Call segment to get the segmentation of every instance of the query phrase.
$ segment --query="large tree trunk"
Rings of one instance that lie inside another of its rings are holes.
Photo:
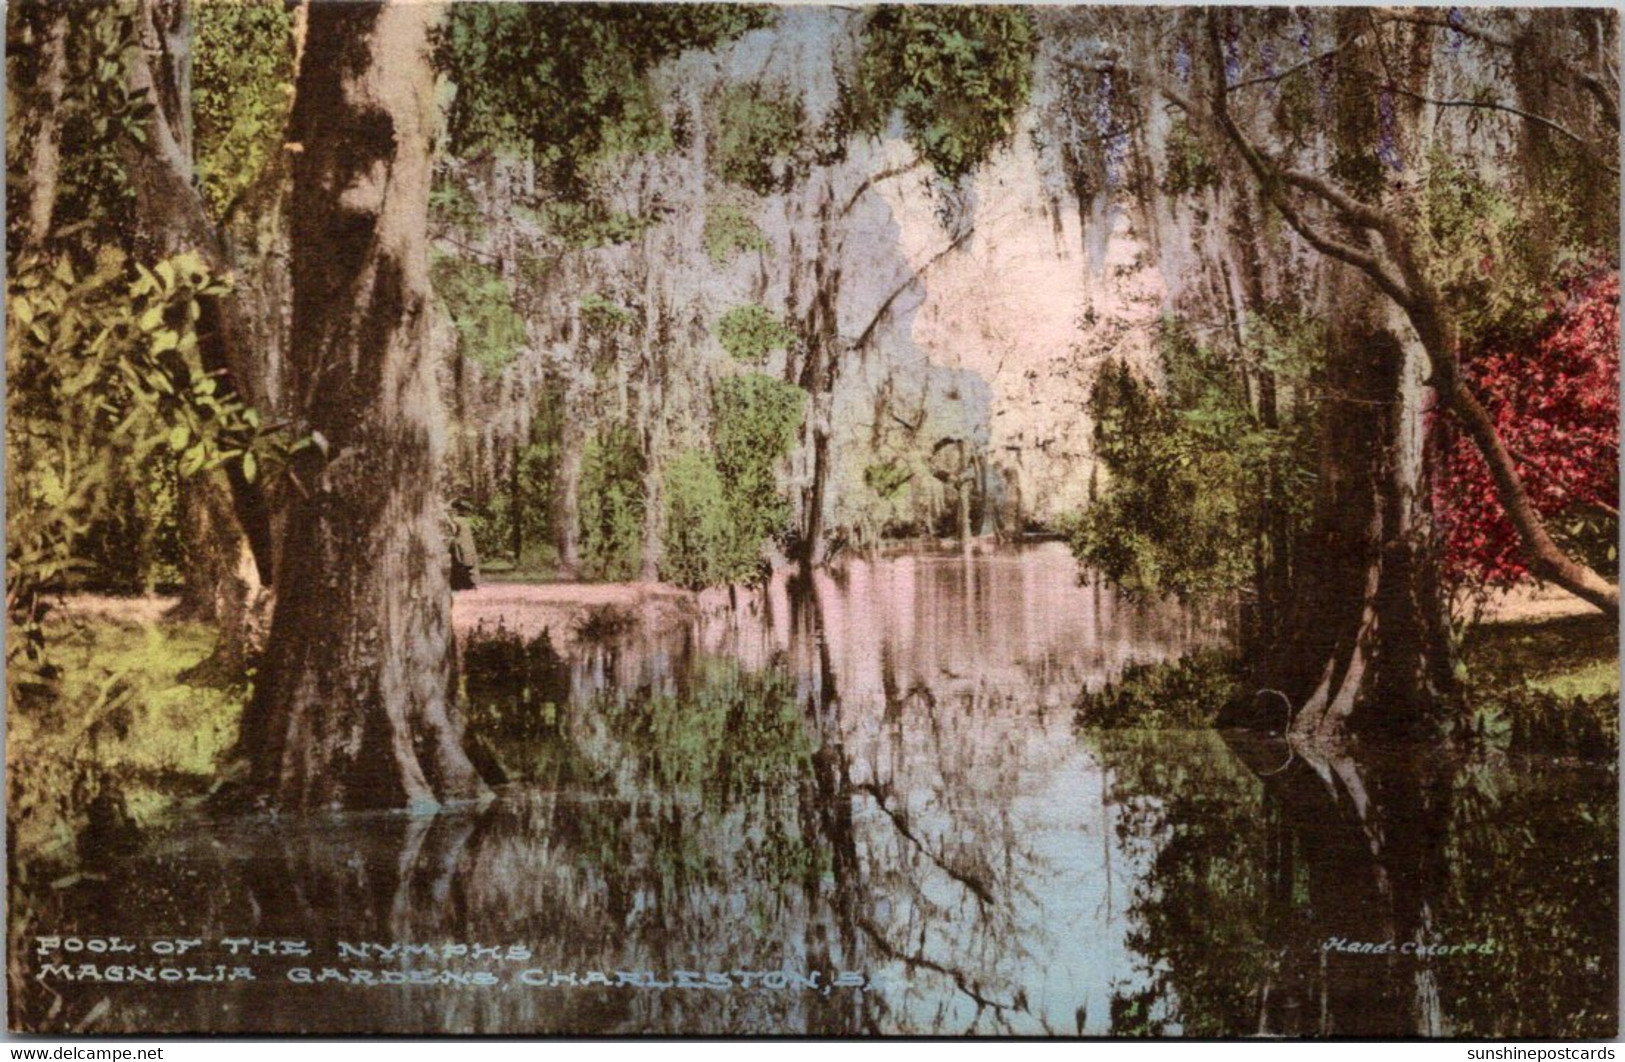
[[[828,486],[832,462],[833,406],[837,367],[835,362],[839,340],[838,308],[841,270],[833,264],[834,247],[829,235],[829,201],[821,205],[820,254],[814,265],[814,292],[803,326],[803,339],[807,349],[799,385],[809,395],[804,430],[811,453],[811,480],[803,492],[800,562],[809,567],[821,565],[829,555],[824,533]]]
[[[427,221],[434,85],[426,48],[435,7],[417,3],[313,5],[292,125],[300,153],[295,164],[293,226],[294,338],[289,354],[296,409],[318,444],[300,454],[297,473],[304,490],[291,498],[276,608],[261,678],[243,733],[254,788],[280,807],[433,806],[441,802],[489,794],[463,748],[461,720],[454,701],[455,648],[450,623],[449,558],[438,486],[441,418],[428,351]]]
[[[1321,463],[1314,519],[1296,570],[1300,571],[1286,651],[1277,658],[1277,686],[1297,709],[1292,732],[1311,743],[1328,744],[1356,732],[1393,736],[1415,730],[1450,686],[1451,672],[1445,603],[1436,576],[1425,473],[1423,353],[1397,338],[1397,324],[1378,297],[1352,270],[1338,269],[1330,280],[1338,308],[1330,336],[1322,404]]]
[[[61,105],[66,77],[66,40],[68,29],[68,7],[64,4],[48,4],[43,22],[38,31],[39,72],[35,88],[37,124],[30,150],[30,162],[28,170],[27,224],[23,237],[25,247],[32,250],[40,248],[49,234],[56,202],[61,162]]]
[[[154,108],[145,144],[132,144],[126,153],[136,197],[138,242],[150,257],[161,258],[185,252],[199,253],[216,273],[236,276],[236,263],[223,236],[209,216],[194,177],[191,127],[190,16],[188,0],[140,0],[136,13],[136,45],[131,54],[129,79],[132,90],[145,91]],[[231,462],[223,473],[200,476],[187,484],[181,497],[187,511],[182,523],[189,562],[179,615],[219,624],[226,657],[236,658],[255,641],[250,621],[272,579],[271,507],[261,484],[248,479],[239,463]],[[240,293],[203,299],[198,329],[204,363],[221,377],[223,394],[239,396],[252,407],[269,409],[264,364],[253,340]],[[234,513],[235,521],[220,520],[222,510]]]

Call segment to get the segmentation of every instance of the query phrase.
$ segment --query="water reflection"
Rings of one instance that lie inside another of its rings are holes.
[[[1609,772],[1573,764],[1452,765],[1410,756],[1356,764],[1289,761],[1282,749],[1209,732],[1077,732],[1070,707],[1079,689],[1108,681],[1128,662],[1161,659],[1222,636],[1216,626],[1168,607],[1131,606],[1100,587],[1078,586],[1066,550],[1049,546],[965,560],[957,554],[853,561],[837,571],[733,596],[681,631],[638,633],[562,657],[523,614],[465,651],[468,691],[483,757],[510,780],[493,806],[421,819],[387,815],[181,825],[134,857],[105,864],[106,877],[35,888],[30,898],[63,933],[307,939],[319,956],[253,957],[258,980],[194,986],[37,981],[38,963],[12,963],[15,1013],[38,1028],[213,1030],[451,1032],[1266,1034],[1418,1032],[1598,1034],[1613,1027],[1615,805]],[[306,966],[381,971],[494,969],[499,984],[290,984],[286,970]],[[1482,957],[1419,960],[1324,952],[1328,940],[1494,940],[1502,949]],[[338,941],[414,942],[451,950],[371,961],[332,958]],[[677,971],[724,976],[728,989],[605,987],[624,972],[677,980]],[[471,959],[473,947],[525,946],[523,959]],[[864,977],[865,990],[825,987],[843,971]],[[1538,989],[1519,984],[1532,970],[1551,978]]]

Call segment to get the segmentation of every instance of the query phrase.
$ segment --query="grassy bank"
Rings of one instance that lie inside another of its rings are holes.
[[[1619,672],[1617,631],[1611,618],[1599,614],[1477,624],[1462,643],[1463,717],[1448,729],[1461,742],[1513,751],[1612,759],[1619,749]],[[1081,695],[1076,706],[1078,725],[1102,729],[1196,729],[1214,726],[1221,706],[1242,690],[1242,668],[1233,654],[1205,650],[1168,663],[1129,666],[1118,681]]]

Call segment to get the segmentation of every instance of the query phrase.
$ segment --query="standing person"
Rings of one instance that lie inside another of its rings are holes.
[[[476,588],[479,575],[478,555],[470,520],[471,510],[465,501],[459,500],[452,503],[448,520],[447,539],[451,555],[451,590],[456,591]]]

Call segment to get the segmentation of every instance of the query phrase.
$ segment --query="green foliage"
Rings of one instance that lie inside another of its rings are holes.
[[[545,229],[571,249],[587,249],[629,242],[639,236],[658,220],[658,215],[636,215],[608,209],[598,203],[561,200],[545,204],[535,214]]]
[[[1494,941],[1497,950],[1471,960],[1437,963],[1439,1004],[1453,1017],[1453,1032],[1462,1036],[1514,1039],[1531,1036],[1611,1037],[1618,1027],[1617,970],[1619,797],[1613,755],[1606,764],[1584,764],[1533,757],[1502,758],[1477,757],[1459,771],[1440,802],[1449,812],[1442,838],[1448,874],[1432,907],[1446,941]]]
[[[1099,570],[1129,593],[1154,595],[1165,591],[1187,596],[1231,590],[1241,584],[1250,570],[1247,530],[1244,525],[1240,494],[1247,488],[1236,453],[1212,449],[1175,406],[1138,377],[1124,362],[1104,365],[1091,392],[1090,411],[1095,420],[1096,455],[1110,474],[1106,490],[1070,529],[1071,546],[1081,562]]]
[[[801,426],[806,394],[796,387],[760,373],[747,373],[725,378],[718,383],[715,394],[715,440],[719,467],[737,497],[748,498],[758,530],[765,534],[777,520],[775,466],[789,451]]]
[[[761,85],[730,85],[722,94],[716,106],[716,137],[711,149],[711,158],[717,173],[726,181],[765,196],[784,185],[789,178],[786,163],[801,142],[805,118],[802,100],[769,91]]]
[[[570,678],[568,666],[555,650],[547,631],[528,639],[500,624],[493,629],[478,625],[466,638],[462,661],[467,718],[471,734],[500,756],[514,743],[533,740],[552,731],[569,696]]]
[[[457,351],[459,356],[476,364],[489,375],[497,375],[513,361],[527,341],[525,322],[513,309],[513,293],[507,281],[495,270],[471,258],[436,253],[431,260],[431,282],[437,301],[452,322],[457,336]]]
[[[1555,282],[1579,263],[1582,255],[1565,238],[1573,226],[1573,216],[1562,201],[1543,204],[1544,209],[1532,209],[1443,152],[1435,152],[1428,163],[1420,193],[1421,224],[1428,274],[1444,296],[1460,324],[1463,348],[1475,350],[1489,341],[1517,341],[1532,334],[1549,315],[1549,301]]]
[[[1220,709],[1238,692],[1243,674],[1242,664],[1232,652],[1202,649],[1171,662],[1127,665],[1117,682],[1109,682],[1100,690],[1081,693],[1074,707],[1079,728],[1163,730],[1170,729],[1203,729],[1212,727]]]
[[[131,477],[111,499],[102,514],[89,525],[79,556],[85,565],[85,583],[115,593],[149,593],[177,589],[184,581],[185,552],[179,529],[180,481],[173,455],[157,455],[142,468],[128,470]]]
[[[725,204],[715,204],[708,209],[702,237],[708,257],[716,266],[723,266],[737,254],[749,252],[763,252],[769,250],[769,244],[759,227],[747,212],[736,206]]]
[[[619,151],[659,149],[670,137],[646,78],[651,68],[687,48],[708,48],[768,23],[771,9],[754,5],[594,3],[560,5],[497,3],[452,5],[436,35],[434,60],[457,87],[446,111],[451,152],[465,158],[486,150],[528,152],[558,188],[574,198],[584,198],[583,175],[595,164]]]
[[[891,5],[872,8],[865,25],[865,49],[849,96],[850,120],[856,130],[876,134],[883,132],[893,113],[900,111],[909,139],[921,156],[946,178],[954,181],[969,173],[1010,137],[1030,95],[1035,34],[1028,11],[1018,7],[939,5]]]
[[[783,531],[788,519],[788,506],[778,483],[777,468],[793,444],[802,419],[805,396],[802,390],[762,374],[749,373],[720,380],[716,390],[714,449],[684,451],[665,470],[667,503],[665,552],[661,574],[669,581],[695,588],[750,580],[761,574],[763,542]]]
[[[713,455],[707,450],[689,449],[680,453],[665,469],[666,517],[665,552],[661,562],[661,575],[666,581],[693,588],[743,581],[756,575],[761,563],[760,542],[746,539],[733,517],[726,487]]]
[[[483,572],[498,570],[503,564],[495,558],[505,558],[516,568],[531,574],[551,566],[554,535],[554,498],[562,449],[565,410],[563,383],[549,376],[541,386],[528,434],[492,481],[459,482],[454,495],[470,506],[468,518]]]
[[[913,472],[903,463],[895,459],[873,463],[865,467],[863,477],[864,484],[883,499],[892,499],[914,478]]]
[[[1481,623],[1467,630],[1461,655],[1466,681],[1466,713],[1459,736],[1473,744],[1515,752],[1614,760],[1619,746],[1619,710],[1618,631],[1607,616],[1584,615],[1539,621]]]
[[[625,580],[637,577],[641,563],[641,542],[646,498],[644,482],[646,458],[635,429],[624,421],[606,425],[586,446],[579,495],[580,544],[583,574],[592,579]]]
[[[469,188],[460,180],[448,177],[443,168],[437,172],[430,192],[429,211],[431,226],[458,231],[470,237],[477,237],[483,233],[485,221],[478,203]]]
[[[716,334],[725,351],[734,359],[751,364],[760,364],[769,352],[775,349],[787,349],[794,341],[794,334],[783,322],[764,307],[756,304],[748,304],[728,310],[718,322]]]
[[[279,0],[232,0],[197,4],[193,8],[193,120],[199,186],[216,217],[222,217],[268,166],[278,163],[293,92],[293,11]]]
[[[250,481],[268,466],[280,465],[297,445],[261,424],[259,413],[221,390],[218,377],[202,363],[197,332],[202,300],[223,296],[228,287],[194,254],[164,260],[150,270],[105,247],[90,269],[78,272],[68,257],[59,257],[49,269],[33,258],[18,264],[9,278],[7,336],[8,555],[8,656],[14,681],[35,682],[49,678],[37,613],[39,596],[83,569],[86,538],[112,515],[132,483],[143,483],[162,459],[171,459],[179,476],[189,477],[234,461]]]
[[[1165,321],[1158,338],[1165,385],[1161,393],[1122,361],[1102,365],[1091,392],[1089,410],[1095,421],[1096,456],[1108,475],[1102,492],[1088,510],[1072,520],[1067,531],[1076,556],[1131,593],[1170,593],[1188,597],[1235,591],[1252,575],[1255,536],[1262,534],[1266,511],[1282,512],[1291,535],[1308,522],[1315,444],[1310,411],[1298,403],[1279,411],[1273,427],[1251,403],[1241,373],[1269,372],[1275,379],[1306,383],[1320,349],[1318,329],[1286,314],[1262,315],[1250,322],[1251,345],[1242,355],[1198,343],[1174,320]]]
[[[606,335],[631,326],[636,321],[632,313],[611,299],[599,293],[591,293],[578,300],[582,323],[590,334]]]
[[[641,691],[630,696],[603,696],[593,705],[597,711],[634,751],[641,781],[653,792],[699,794],[707,811],[717,812],[759,802],[763,796],[804,779],[817,744],[804,721],[793,676],[779,669],[749,673],[732,660],[701,657],[683,688],[675,693]]]
[[[1129,886],[1126,943],[1138,955],[1146,980],[1114,988],[1109,1006],[1111,1036],[1226,1036],[1259,1030],[1258,985],[1268,983],[1283,964],[1280,933],[1272,923],[1271,885],[1279,880],[1290,889],[1296,882],[1268,864],[1259,781],[1214,733],[1132,729],[1091,730],[1083,735],[1097,753],[1109,780],[1108,806],[1113,807],[1115,841],[1123,856],[1148,869]]]
[[[50,245],[56,246],[71,236],[92,248],[100,242],[127,243],[133,197],[122,149],[129,144],[144,144],[154,106],[144,93],[128,89],[127,55],[134,42],[132,6],[116,0],[88,0],[73,5],[66,23],[66,65],[61,102],[52,112],[59,123],[62,162],[58,175]],[[8,259],[14,269],[28,215],[27,203],[34,176],[29,170],[33,143],[45,116],[46,102],[35,96],[43,82],[47,25],[59,8],[42,2],[7,5],[7,195]],[[86,268],[84,257],[75,266]]]
[[[245,689],[190,686],[184,676],[211,653],[215,633],[201,626],[52,621],[48,635],[63,673],[48,697],[12,696],[7,714],[11,746],[26,749],[28,755],[10,758],[8,777],[8,825],[13,851],[23,860],[49,859],[73,862],[75,847],[99,813],[105,821],[109,811],[128,834],[151,825],[184,798],[205,793],[234,745]]]

